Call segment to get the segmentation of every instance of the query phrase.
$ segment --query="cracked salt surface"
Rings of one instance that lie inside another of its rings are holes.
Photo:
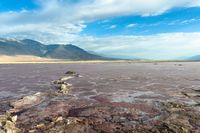
[[[138,92],[134,92],[130,94],[129,92],[114,93],[112,96],[112,97],[111,101],[114,102],[122,102],[133,103],[138,99],[140,99],[136,97],[143,96],[155,96],[162,97],[162,95],[158,94],[153,93],[155,92],[149,91],[136,91]]]
[[[192,88],[198,88],[200,85],[200,81],[195,79],[200,79],[200,63],[196,62],[190,62],[186,63],[181,63],[181,66],[173,65],[176,63],[157,63],[157,66],[152,63],[125,63],[119,64],[115,63],[103,64],[37,64],[10,65],[12,69],[6,69],[7,65],[0,65],[0,82],[1,88],[0,99],[4,100],[8,97],[10,98],[19,99],[23,96],[31,95],[37,92],[41,92],[50,93],[53,89],[51,86],[51,81],[55,80],[65,75],[64,73],[69,70],[73,70],[84,76],[82,78],[78,78],[68,81],[74,86],[69,95],[64,96],[59,96],[51,98],[47,97],[43,103],[24,112],[22,112],[21,121],[32,121],[33,119],[37,122],[36,118],[41,119],[47,116],[63,114],[67,112],[73,116],[89,116],[85,119],[91,118],[92,122],[101,121],[105,124],[105,120],[113,124],[117,124],[121,121],[125,122],[125,127],[128,128],[128,125],[146,124],[154,127],[154,123],[162,121],[162,119],[171,115],[167,116],[167,112],[174,114],[174,112],[169,112],[176,110],[187,110],[188,106],[191,107],[188,113],[193,113],[189,115],[192,116],[194,115],[193,109],[200,111],[198,106],[195,105],[199,101],[198,97],[188,97],[182,94],[182,92],[196,94]],[[199,131],[194,128],[198,126],[198,119],[192,119],[197,122],[190,125],[195,125],[193,130]],[[191,118],[184,116],[184,112],[180,112],[177,114],[175,113],[176,116],[181,115],[188,118],[190,123]],[[187,105],[186,108],[182,107],[182,103]],[[194,118],[199,118],[197,114]],[[163,113],[163,109],[168,111],[164,112]]]

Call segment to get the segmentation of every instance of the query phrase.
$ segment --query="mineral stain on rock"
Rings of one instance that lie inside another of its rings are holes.
[[[2,88],[6,87],[11,88],[6,91],[16,91],[10,97],[6,97],[0,94],[1,101],[0,104],[0,133],[194,133],[200,132],[200,120],[199,91],[198,86],[200,85],[198,80],[186,80],[193,78],[200,79],[200,76],[195,73],[200,72],[196,67],[200,63],[196,63],[194,68],[193,63],[182,63],[181,68],[184,68],[184,72],[176,70],[179,69],[172,63],[160,63],[155,65],[154,63],[131,63],[111,64],[90,64],[48,65],[48,70],[46,65],[31,65],[31,67],[26,67],[26,65],[16,66],[11,70],[12,76],[9,76],[9,72],[6,73],[0,69],[1,75],[8,75],[4,82],[0,82]],[[25,79],[21,80],[9,79],[18,75],[21,69],[24,73],[20,73]],[[17,86],[22,87],[21,85],[27,86],[31,85],[29,91],[18,90]],[[34,79],[35,70],[41,79]],[[42,87],[37,84],[39,82],[43,83],[47,86]],[[10,81],[15,82],[15,86],[9,86]],[[76,71],[67,71],[65,74],[66,68]],[[81,72],[82,76],[76,72]],[[196,70],[194,74],[192,70]],[[0,66],[1,68],[7,66]],[[110,80],[114,78],[116,80]]]

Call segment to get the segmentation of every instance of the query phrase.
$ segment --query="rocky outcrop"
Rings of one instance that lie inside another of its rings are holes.
[[[72,85],[68,83],[67,84],[67,80],[74,78],[75,77],[70,76],[67,76],[63,77],[57,80],[53,81],[54,85],[56,85],[56,88],[59,90],[55,93],[58,95],[61,94],[65,95],[69,94],[70,89],[71,91]]]
[[[72,84],[68,83],[67,81],[74,78],[78,77],[82,77],[82,76],[73,71],[68,71],[64,74],[66,75],[57,80],[53,81],[53,84],[57,86],[58,90],[56,93],[57,95],[61,94],[65,95],[69,94],[69,93],[72,88]]]
[[[81,75],[73,71],[68,71],[64,74],[69,75],[76,77],[83,77]]]
[[[71,75],[76,75],[76,72],[72,71],[68,71],[64,74]]]
[[[16,133],[20,130],[17,128],[16,127],[17,116],[10,116],[10,114],[6,114],[4,115],[0,115],[0,133]]]
[[[200,126],[200,116],[198,112],[192,108],[182,103],[168,102],[166,103],[165,103],[161,106],[162,110],[166,112],[167,115],[166,116],[162,121],[162,118],[159,125],[155,125],[152,129],[153,132],[157,131],[165,133],[171,132],[169,133],[189,133],[193,132],[193,126],[196,125],[197,127]],[[195,129],[197,131],[198,129],[199,128]]]
[[[193,91],[198,92],[200,93],[200,87],[196,88],[192,88]]]
[[[200,88],[191,88],[190,90],[184,91],[181,92],[183,96],[187,97],[189,99],[193,100],[196,104],[193,105],[199,106],[200,104]]]
[[[29,108],[42,102],[43,98],[41,97],[45,95],[44,94],[39,92],[38,93],[28,96],[23,97],[22,99],[18,100],[15,101],[10,103],[10,105],[14,108],[9,111],[13,113],[16,112],[17,112],[24,109]]]
[[[26,96],[18,100],[10,102],[10,109],[5,112],[5,114],[1,115],[0,116],[0,133],[20,133],[20,131],[16,126],[16,124],[18,116],[16,114],[21,111],[32,107],[41,103],[44,95],[43,93],[38,92],[38,93],[28,96]]]
[[[68,95],[70,91],[72,86],[71,84],[61,84],[59,88],[58,94],[59,93],[61,93],[66,95],[67,93]]]
[[[22,131],[17,128],[16,127],[17,115],[14,114],[16,114],[20,115],[20,113],[22,110],[26,110],[30,108],[40,104],[48,94],[40,93],[42,92],[39,92],[35,93],[35,94],[23,97],[21,99],[13,101],[10,102],[10,107],[8,108],[12,108],[6,111],[8,112],[3,115],[0,115],[0,133],[18,133]],[[72,87],[72,85],[66,82],[69,80],[80,75],[75,73],[76,72],[68,71],[66,74],[66,76],[64,76],[57,80],[52,82],[56,85],[58,85],[58,92],[57,90],[56,94],[61,94],[65,95],[69,94],[70,91]],[[73,118],[75,119],[69,118],[67,119],[65,119],[66,124],[70,125],[70,124],[74,123],[79,119]],[[50,124],[54,124],[63,121],[63,117],[60,116],[60,117],[52,119],[52,123]],[[44,122],[40,124],[36,125],[36,129],[33,129],[28,132],[35,132],[37,128],[38,129],[46,127],[45,126]]]
[[[195,92],[182,92],[182,94],[190,98],[195,97],[200,97],[200,92],[199,94]]]

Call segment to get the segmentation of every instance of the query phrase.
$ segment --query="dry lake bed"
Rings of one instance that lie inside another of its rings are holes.
[[[0,65],[0,133],[82,133],[119,133],[123,132],[134,133],[200,133],[200,62],[157,62],[155,63],[97,63],[63,64],[20,64]]]

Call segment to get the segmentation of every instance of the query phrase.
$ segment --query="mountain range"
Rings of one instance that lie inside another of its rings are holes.
[[[45,45],[37,41],[28,39],[21,40],[11,39],[0,39],[0,55],[16,56],[17,55],[28,55],[41,57],[57,59],[77,60],[101,60],[110,59],[105,57],[104,57],[88,52],[83,49],[71,44],[65,45],[55,44],[49,45]]]
[[[34,40],[28,39],[21,40],[13,39],[8,39],[0,38],[0,55],[13,56],[24,55],[40,57],[44,58],[55,59],[75,60],[115,60],[120,58],[113,58],[103,57],[106,55],[99,55],[96,53],[92,51],[87,51],[81,48],[71,44],[64,45],[62,44],[54,44],[46,45]],[[196,55],[191,57],[183,58],[180,60],[200,60],[200,55]],[[141,58],[134,58],[134,60],[141,60]],[[124,59],[130,59],[127,57],[120,57]]]
[[[199,61],[200,59],[200,55],[195,55],[197,56],[193,56],[189,58],[188,59],[188,60]]]

